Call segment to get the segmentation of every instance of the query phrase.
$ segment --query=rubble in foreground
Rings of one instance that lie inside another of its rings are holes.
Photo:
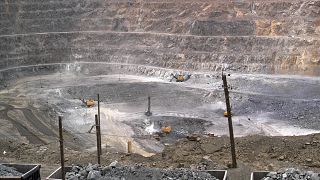
[[[103,167],[96,164],[96,165],[89,164],[88,166],[73,166],[71,172],[67,172],[66,177],[67,180],[82,179],[93,179],[106,180],[127,179],[134,180],[149,179],[170,180],[168,179],[195,180],[216,180],[218,179],[209,174],[205,172],[188,170],[189,169],[170,169],[148,168],[144,167],[140,164],[133,166],[119,166],[116,160],[108,166]]]

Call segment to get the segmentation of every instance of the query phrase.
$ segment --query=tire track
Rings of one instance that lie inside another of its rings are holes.
[[[46,142],[39,137],[34,133],[31,131],[21,123],[19,121],[9,117],[8,114],[8,112],[13,110],[16,109],[12,106],[5,104],[1,104],[1,106],[5,107],[4,109],[0,110],[0,116],[5,119],[9,120],[18,131],[21,136],[26,137],[26,138],[30,143],[35,144],[45,144]]]

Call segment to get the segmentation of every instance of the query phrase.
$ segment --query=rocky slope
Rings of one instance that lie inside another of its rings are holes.
[[[24,65],[31,65],[45,63],[71,63],[77,61],[95,61],[140,64],[147,64],[160,67],[175,68],[190,70],[219,71],[224,70],[249,73],[290,74],[320,75],[319,41],[320,29],[320,0],[268,1],[258,0],[254,1],[244,0],[214,1],[210,0],[192,1],[155,0],[151,1],[141,0],[137,1],[67,0],[56,1],[34,0],[0,0],[0,69]]]

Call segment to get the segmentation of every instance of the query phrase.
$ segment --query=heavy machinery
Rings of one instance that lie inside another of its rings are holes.
[[[161,140],[161,137],[165,137],[166,135],[171,133],[172,131],[172,130],[171,126],[164,126],[162,127],[161,127],[160,131],[156,132],[153,134],[153,138],[159,141]]]
[[[224,112],[224,117],[228,117],[229,116],[227,111]],[[232,114],[231,115],[232,117]]]
[[[191,74],[187,73],[181,74],[177,74],[179,73],[173,74],[172,72],[171,77],[172,77],[170,81],[171,83],[175,78],[176,82],[183,82],[188,80],[189,78],[190,80]]]
[[[85,99],[80,99],[83,103],[85,105],[88,107],[91,107],[95,105],[95,101],[93,99],[83,100]]]
[[[171,133],[172,129],[171,126],[165,126],[161,128],[161,132],[167,134]]]

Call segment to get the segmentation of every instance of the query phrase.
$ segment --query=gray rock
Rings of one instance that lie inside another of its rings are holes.
[[[115,161],[110,164],[109,167],[117,167],[118,165],[118,161],[115,160]]]
[[[101,172],[100,171],[92,170],[94,171],[90,171],[87,177],[88,180],[95,180],[101,178]]]
[[[320,174],[314,173],[311,175],[311,180],[320,180]]]
[[[80,175],[84,177],[87,177],[88,176],[88,172],[87,171],[83,169],[84,170],[79,171]]]
[[[0,165],[0,176],[22,176],[23,174],[17,171],[15,168],[2,165]]]
[[[283,161],[285,158],[285,156],[281,156],[277,159],[280,161]]]
[[[94,168],[92,164],[90,162],[89,165],[85,168],[87,172],[88,171],[89,172],[95,170],[92,168]]]
[[[97,180],[133,180],[150,179],[165,180],[178,179],[187,180],[191,179],[196,180],[217,180],[216,178],[207,173],[198,171],[194,171],[187,169],[168,169],[148,168],[144,167],[140,164],[133,166],[119,166],[118,163],[116,165],[103,167],[99,167],[95,165],[88,164],[89,167],[81,167],[79,171],[75,172],[69,172],[66,178],[68,180],[72,179],[72,180],[76,179]],[[86,169],[94,168],[94,166],[98,170],[93,170],[89,172],[87,177],[83,177],[83,170]],[[77,168],[73,168],[71,169],[77,170]]]
[[[268,173],[266,177],[261,180],[319,180],[320,177],[318,173],[314,173],[313,171],[301,171],[297,169],[290,168],[290,169],[281,170],[277,172],[272,172]]]
[[[312,161],[312,159],[308,158],[306,160],[307,163],[311,163]]]

